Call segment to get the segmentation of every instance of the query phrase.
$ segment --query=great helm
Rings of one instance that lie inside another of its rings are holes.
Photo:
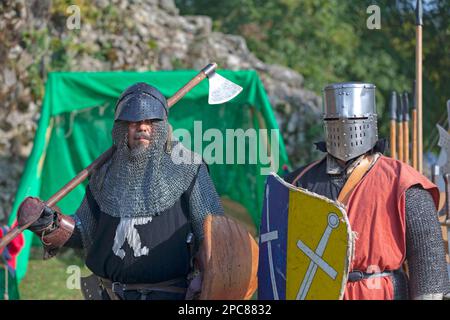
[[[373,148],[378,140],[377,119],[375,97],[375,85],[367,83],[348,82],[331,84],[325,87],[323,93],[323,107],[324,111],[323,116],[326,141],[328,153],[341,160],[347,161],[365,153]]]
[[[167,119],[168,110],[167,101],[160,91],[146,83],[140,82],[129,87],[122,93],[117,102],[115,110],[115,115],[114,120],[118,120],[136,122],[149,119],[152,120],[162,120]]]

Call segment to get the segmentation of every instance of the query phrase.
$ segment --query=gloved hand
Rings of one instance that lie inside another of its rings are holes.
[[[18,225],[21,226],[31,221],[35,221],[27,228],[31,231],[37,233],[41,232],[47,229],[50,229],[53,224],[55,216],[55,211],[46,205],[43,201],[38,198],[32,197],[27,197],[21,204],[18,211]]]

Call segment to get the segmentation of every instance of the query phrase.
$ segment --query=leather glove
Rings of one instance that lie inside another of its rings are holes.
[[[49,230],[53,225],[54,220],[56,216],[55,211],[46,205],[43,201],[38,198],[32,197],[27,197],[21,204],[18,211],[18,221],[19,227],[33,220],[36,220],[27,228],[32,231],[36,233],[40,233],[45,230]]]

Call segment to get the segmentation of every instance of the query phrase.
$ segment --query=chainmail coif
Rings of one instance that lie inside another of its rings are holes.
[[[93,174],[89,184],[94,198],[103,212],[114,217],[141,217],[158,215],[165,210],[171,207],[189,187],[197,173],[201,162],[199,156],[186,149],[177,141],[169,141],[169,123],[165,120],[152,122],[151,144],[146,148],[138,147],[130,150],[128,146],[128,122],[116,121],[112,130],[113,141],[116,146],[116,150],[110,161],[103,165],[101,169]],[[171,157],[171,147],[176,147],[195,160],[189,163],[174,163]]]

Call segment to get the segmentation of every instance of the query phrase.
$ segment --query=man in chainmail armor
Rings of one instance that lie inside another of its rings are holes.
[[[355,235],[355,250],[350,267],[350,272],[343,299],[441,299],[449,289],[444,246],[439,224],[437,209],[439,195],[437,187],[426,178],[407,164],[384,156],[385,140],[378,140],[376,107],[375,102],[375,86],[367,83],[338,83],[327,86],[324,90],[324,124],[326,141],[315,144],[317,148],[327,154],[322,159],[292,172],[284,178],[288,182],[334,200],[341,198],[346,206],[351,228]],[[351,179],[359,179],[346,197],[341,195],[347,183],[352,183]]]
[[[172,140],[170,126],[167,119],[168,109],[166,99],[157,89],[144,83],[137,83],[124,91],[117,102],[112,137],[116,149],[111,159],[91,176],[83,201],[73,217],[66,216],[48,207],[37,198],[26,198],[23,204],[25,209],[27,203],[43,207],[42,216],[29,229],[41,236],[47,256],[53,256],[61,246],[84,249],[86,253],[86,265],[98,278],[102,299],[183,299],[188,295],[190,299],[199,288],[199,277],[193,261],[196,253],[200,249],[203,238],[203,221],[207,215],[223,215],[223,210],[219,198],[206,166],[198,155],[184,148],[180,142]],[[195,282],[195,288],[189,285]]]

